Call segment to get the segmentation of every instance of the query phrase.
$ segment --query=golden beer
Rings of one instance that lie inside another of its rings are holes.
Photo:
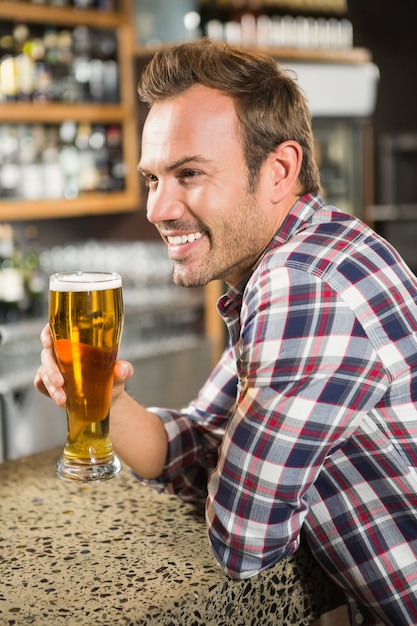
[[[67,397],[66,407],[68,430],[65,448],[57,464],[57,475],[62,478],[87,481],[110,479],[120,471],[120,462],[114,454],[109,435],[109,412],[114,369],[122,333],[123,315],[122,281],[119,274],[94,272],[54,273],[50,278],[49,320],[56,357],[65,381],[64,387]]]

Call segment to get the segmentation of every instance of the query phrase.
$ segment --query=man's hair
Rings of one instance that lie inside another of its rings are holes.
[[[163,46],[154,55],[142,73],[138,87],[139,98],[152,106],[155,102],[179,95],[194,85],[199,84],[215,89],[233,98],[242,138],[244,153],[248,170],[249,184],[252,191],[256,188],[260,168],[270,153],[284,141],[293,140],[299,143],[304,153],[299,177],[301,194],[321,192],[319,171],[314,156],[314,140],[312,130],[311,115],[305,96],[288,71],[284,71],[273,58],[265,54],[246,51],[222,42],[202,38],[191,42]]]

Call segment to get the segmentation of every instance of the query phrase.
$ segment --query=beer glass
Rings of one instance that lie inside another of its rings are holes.
[[[64,378],[64,388],[67,398],[66,410],[67,416],[67,442],[56,467],[57,475],[63,479],[79,481],[102,481],[116,476],[120,470],[120,462],[113,451],[109,435],[109,411],[114,369],[121,337],[123,322],[122,280],[120,274],[101,272],[76,272],[54,273],[50,278],[49,322],[57,361]]]

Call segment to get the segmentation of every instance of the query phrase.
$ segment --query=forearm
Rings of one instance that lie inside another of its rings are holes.
[[[110,433],[113,446],[116,453],[135,473],[144,478],[149,479],[157,478],[163,470],[167,454],[167,437],[163,423],[158,416],[144,408],[125,392],[112,402],[110,414]]]
[[[207,473],[213,470],[217,460],[217,451],[223,430],[236,396],[236,372],[232,356],[227,352],[207,383],[200,392],[198,398],[180,412],[166,408],[158,408],[148,411],[124,391],[122,386],[132,373],[131,365],[126,362],[119,362],[116,371],[116,380],[110,414],[110,432],[114,448],[119,457],[140,477],[147,480],[159,478],[167,485],[172,493],[176,493],[185,499],[198,499],[207,493]]]

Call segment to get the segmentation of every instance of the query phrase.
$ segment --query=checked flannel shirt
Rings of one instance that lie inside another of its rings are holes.
[[[248,278],[219,299],[218,308],[229,330],[230,344],[196,400],[180,412],[153,408],[164,421],[169,441],[169,452],[161,483],[181,497],[191,499],[207,495],[206,516],[211,545],[218,561],[230,577],[247,579],[297,550],[301,526],[316,558],[347,594],[358,623],[371,625],[417,626],[417,279],[393,248],[359,220],[326,205],[320,196],[308,195],[298,200]]]

